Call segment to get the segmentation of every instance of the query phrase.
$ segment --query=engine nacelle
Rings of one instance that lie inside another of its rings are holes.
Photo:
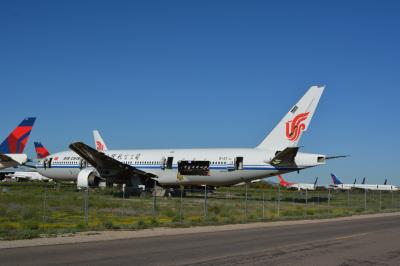
[[[77,179],[77,187],[80,188],[98,187],[101,180],[96,170],[92,168],[85,168],[79,172]]]

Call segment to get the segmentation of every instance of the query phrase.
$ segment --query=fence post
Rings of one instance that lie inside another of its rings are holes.
[[[245,186],[245,206],[244,210],[245,214],[245,219],[247,222],[247,205],[248,189],[248,184],[246,181]]]
[[[44,188],[43,203],[43,221],[42,228],[43,226],[43,231],[45,231],[46,214],[46,208],[47,192],[47,186],[45,183]]]
[[[89,188],[85,188],[83,194],[84,192],[84,218],[85,224],[87,227],[88,223],[88,200],[89,192]]]
[[[277,213],[277,217],[280,217],[280,185],[278,185],[278,200]]]
[[[367,210],[367,192],[366,194],[367,190],[365,188],[364,193],[364,209]]]
[[[207,185],[205,185],[204,188],[204,220],[207,220]]]
[[[262,219],[264,222],[265,218],[265,192],[263,192],[262,195]]]
[[[182,186],[180,186],[180,207],[179,212],[180,222],[182,225],[183,219],[183,195],[184,187]]]
[[[330,215],[330,201],[331,197],[330,188],[328,188],[328,212]]]
[[[308,197],[308,189],[304,190],[306,191],[305,198],[305,216],[307,216],[307,211]]]
[[[394,209],[394,204],[393,191],[391,191],[391,208]]]
[[[126,215],[125,214],[125,194],[126,184],[123,184],[122,187],[123,203],[121,204],[123,204],[122,209],[122,216]]]
[[[154,179],[153,195],[153,216],[156,216],[157,214],[156,204],[157,198],[156,182]]]

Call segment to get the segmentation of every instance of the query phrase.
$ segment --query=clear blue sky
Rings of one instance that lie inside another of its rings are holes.
[[[399,157],[400,43],[400,5],[393,1],[275,1],[101,1],[1,1],[0,6],[0,85],[2,96],[2,121],[0,139],[4,138],[24,116],[38,117],[26,151],[33,157],[33,140],[40,140],[52,152],[65,150],[70,142],[77,140],[93,143],[91,132],[94,128],[99,129],[110,148],[219,147],[252,147],[258,144],[288,110],[311,85],[324,83],[327,87],[310,127],[302,139],[303,151],[330,154],[352,154],[351,158],[331,161],[325,166],[286,176],[289,180],[312,181],[317,174],[323,183],[330,183],[329,172],[335,172],[346,181],[366,176],[368,182],[382,182],[387,177],[392,183],[400,184],[400,175],[397,168]]]

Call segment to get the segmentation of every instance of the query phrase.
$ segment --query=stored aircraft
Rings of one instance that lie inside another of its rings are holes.
[[[303,190],[315,190],[317,185],[318,177],[316,178],[314,183],[299,183],[289,182],[284,179],[280,174],[278,177],[280,181],[279,184],[280,186],[285,187],[288,189]]]
[[[347,184],[343,183],[341,179],[332,173],[331,176],[333,183],[334,184],[330,186],[334,188],[334,189],[345,190],[350,190],[354,188],[355,186],[356,181],[355,179],[353,184]]]
[[[98,186],[101,181],[126,185],[135,188],[142,186],[151,187],[155,185],[178,189],[181,186],[199,186],[204,185],[215,186],[232,185],[300,170],[325,164],[326,160],[345,156],[336,156],[328,157],[322,154],[300,153],[298,144],[304,131],[308,128],[325,87],[313,86],[305,94],[288,112],[265,139],[254,148],[176,149],[123,150],[96,150],[81,142],[75,142],[69,145],[71,151],[66,151],[53,154],[40,161],[36,168],[41,174],[55,179],[77,179],[77,185],[82,188]]]
[[[385,179],[384,184],[365,184],[365,178],[364,178],[362,183],[360,184],[355,184],[355,188],[368,190],[385,191],[397,191],[400,189],[396,186],[392,185],[387,185],[387,179]]]
[[[27,155],[23,153],[25,146],[27,142],[36,118],[30,117],[23,120],[9,135],[0,145],[0,169],[11,167],[15,167],[19,165],[23,164],[27,162]]]

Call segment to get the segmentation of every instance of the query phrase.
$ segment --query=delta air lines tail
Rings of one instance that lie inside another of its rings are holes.
[[[33,126],[36,118],[32,117],[23,120],[9,135],[0,145],[0,152],[6,154],[12,154],[23,153],[25,147],[30,135]]]
[[[34,142],[35,149],[36,153],[38,159],[42,159],[50,155],[49,151],[41,144],[43,143],[38,142]]]
[[[23,120],[9,135],[0,145],[0,169],[11,167],[14,167],[27,161],[27,155],[22,153],[24,150],[29,137],[36,118],[30,117]]]

